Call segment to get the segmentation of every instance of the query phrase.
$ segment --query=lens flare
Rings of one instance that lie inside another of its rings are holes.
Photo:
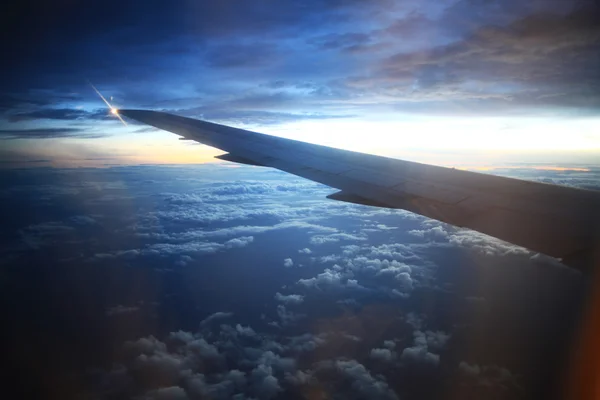
[[[111,113],[117,117],[126,127],[128,125],[127,124],[118,113],[118,109],[112,106],[99,91],[91,82],[88,82],[93,89],[99,96],[104,102],[108,107]]]

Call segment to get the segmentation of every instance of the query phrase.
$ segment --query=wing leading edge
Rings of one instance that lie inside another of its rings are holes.
[[[382,207],[403,209],[457,226],[469,228],[523,247],[561,259],[563,263],[579,269],[589,269],[600,260],[600,192],[489,175],[349,151],[282,138],[161,112],[141,110],[119,110],[122,115],[227,152],[217,158],[238,163],[271,167],[327,185],[340,191],[327,197],[337,200]]]

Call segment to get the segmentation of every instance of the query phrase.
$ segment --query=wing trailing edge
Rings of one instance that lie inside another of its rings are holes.
[[[120,114],[163,130],[169,131],[191,140],[226,151],[219,159],[250,165],[272,167],[340,190],[328,197],[335,200],[372,206],[402,209],[454,225],[471,229],[561,260],[566,264],[579,269],[590,269],[600,265],[600,191],[587,190],[478,173],[355,152],[278,137],[162,112],[142,110],[120,110]]]

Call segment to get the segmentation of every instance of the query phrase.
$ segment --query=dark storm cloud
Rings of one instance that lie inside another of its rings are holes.
[[[4,129],[0,130],[0,140],[23,139],[41,139],[64,138],[86,138],[90,139],[104,137],[108,135],[96,133],[91,133],[87,130],[82,128],[70,128],[67,127],[63,128],[42,128],[20,129]]]

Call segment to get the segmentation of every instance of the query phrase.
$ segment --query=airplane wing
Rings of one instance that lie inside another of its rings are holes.
[[[271,167],[318,182],[339,190],[328,198],[360,204],[406,210],[460,227],[465,227],[544,254],[561,259],[564,264],[580,269],[590,269],[600,261],[600,192],[489,175],[349,151],[272,136],[161,112],[141,110],[119,110],[119,114],[227,152],[216,158],[244,164]]]

